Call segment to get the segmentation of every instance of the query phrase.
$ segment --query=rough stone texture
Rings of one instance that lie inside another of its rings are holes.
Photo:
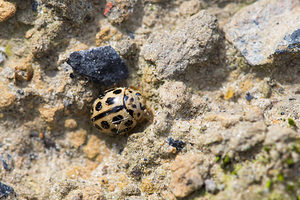
[[[212,53],[217,47],[219,39],[218,27],[216,18],[205,11],[200,11],[200,12],[186,20],[171,33],[163,32],[152,35],[144,46],[142,52],[143,57],[148,61],[152,62],[156,65],[157,73],[160,78],[165,78],[177,76],[185,72],[189,66],[194,65],[201,67],[209,64],[213,56]]]
[[[59,110],[60,111],[65,107],[62,105],[60,105],[56,107],[44,106],[42,106],[38,109],[41,115],[41,116],[45,121],[50,123],[54,121],[55,116]]]
[[[269,127],[269,130],[266,136],[266,138],[264,144],[266,145],[270,145],[277,144],[281,146],[282,144],[290,142],[291,140],[295,140],[295,139],[299,138],[299,136],[296,132],[291,129],[287,128],[284,129],[279,127],[280,126],[271,126],[273,127]]]
[[[0,23],[5,21],[11,17],[15,15],[16,11],[16,5],[13,3],[5,1],[1,1],[0,4]]]
[[[208,158],[200,154],[201,155],[190,153],[192,154],[187,154],[183,156],[177,156],[171,167],[172,172],[172,179],[169,187],[172,191],[176,197],[181,197],[179,198],[185,197],[194,191],[198,190],[203,186],[205,178],[208,177],[209,172],[211,164]]]
[[[284,54],[299,54],[299,47],[300,43],[299,40],[300,36],[299,32],[300,28],[300,3],[296,0],[261,0],[253,4],[242,9],[237,13],[234,16],[224,29],[227,39],[235,45],[246,59],[250,65],[261,65],[269,63],[272,63],[274,57]]]
[[[77,1],[67,0],[43,0],[39,1],[32,1],[24,10],[28,10],[27,13],[22,12],[23,16],[18,16],[19,21],[26,24],[31,24],[35,26],[26,33],[26,38],[31,40],[31,46],[30,50],[36,58],[41,58],[50,53],[55,53],[58,51],[54,48],[60,45],[59,41],[62,37],[63,33],[67,30],[69,26],[77,26],[81,25],[86,22],[91,18],[92,6],[91,2],[84,0]],[[38,12],[44,13],[37,18],[33,24],[32,20],[35,19]],[[28,12],[32,12],[29,15]],[[22,3],[24,4],[24,0]]]
[[[134,6],[136,5],[137,1],[138,0],[125,0],[121,1],[113,0],[107,0],[106,3],[107,1],[106,7],[104,11],[104,15],[113,23],[120,23],[127,19],[134,10]]]
[[[92,49],[75,52],[71,54],[67,62],[76,72],[82,75],[86,76],[90,78],[94,81],[100,82],[108,86],[114,84],[118,83],[127,78],[128,76],[128,71],[127,67],[124,62],[113,48],[109,46],[93,48]]]
[[[90,159],[94,159],[101,151],[101,149],[99,148],[101,144],[101,142],[96,136],[92,136],[88,141],[87,145],[83,148],[84,152],[85,152],[87,157]]]
[[[77,127],[77,123],[76,120],[72,119],[68,119],[64,121],[66,122],[64,124],[65,128],[74,129]]]
[[[258,122],[253,124],[247,123],[242,123],[237,126],[232,130],[228,130],[232,133],[229,134],[232,134],[230,139],[229,146],[232,152],[239,152],[248,151],[250,150],[257,145],[263,142],[265,137],[266,127],[264,123],[262,122]],[[244,128],[239,128],[242,127]]]
[[[300,141],[300,137],[298,133],[291,129],[285,128],[281,128],[278,126],[270,126],[264,144],[268,149],[269,160],[270,159],[274,161],[273,165],[276,169],[281,171],[288,176],[292,176],[299,173],[300,157],[299,153]]]
[[[85,143],[87,134],[87,131],[82,129],[75,131],[70,133],[69,137],[71,141],[73,146],[76,148],[78,148]],[[85,151],[87,151],[86,149]],[[90,152],[89,150],[88,152]]]
[[[242,200],[265,199],[296,199],[300,196],[298,184],[300,171],[299,137],[300,107],[299,63],[292,59],[288,67],[257,68],[250,67],[235,47],[226,41],[212,51],[210,57],[203,51],[203,57],[209,58],[209,62],[221,61],[216,65],[191,65],[183,71],[176,81],[164,80],[157,76],[155,63],[147,62],[140,53],[148,38],[166,29],[168,35],[157,39],[156,43],[164,43],[162,39],[168,37],[183,27],[192,13],[204,8],[216,14],[219,22],[227,23],[235,12],[253,0],[238,1],[228,0],[199,2],[192,0],[164,1],[152,3],[148,1],[138,1],[130,17],[117,26],[113,25],[103,14],[106,5],[106,1],[74,1],[66,0],[34,1],[10,0],[16,2],[17,10],[15,16],[0,24],[0,45],[7,58],[0,66],[0,180],[14,189],[17,194],[16,198],[11,192],[12,199],[25,200],[32,199],[36,200],[125,199],[137,200],[184,199],[231,199]],[[113,46],[129,66],[129,79],[117,86],[133,86],[140,90],[147,99],[147,110],[149,115],[130,134],[116,138],[107,137],[91,126],[89,110],[95,98],[108,87],[79,77],[66,62],[70,54],[75,51],[85,50],[97,44]],[[174,56],[186,58],[183,51],[169,56],[170,61],[178,59]],[[194,29],[190,28],[181,31],[193,38]],[[188,179],[180,180],[182,174],[196,182],[189,184]],[[85,8],[89,2],[92,6],[91,15]],[[185,197],[181,198],[175,196],[172,189]],[[166,46],[168,51],[174,50],[171,46]],[[27,74],[32,74],[31,79],[27,80]],[[72,10],[74,5],[81,9]],[[163,49],[156,50],[164,54]],[[20,81],[16,76],[24,77]],[[297,34],[290,34],[297,39]],[[29,71],[26,66],[33,66]]]
[[[92,9],[92,5],[89,1],[85,0],[76,1],[68,0],[41,0],[41,4],[51,8],[56,12],[57,12],[60,17],[65,18],[77,24],[81,24],[86,21],[85,20],[86,16],[90,13]]]
[[[181,4],[179,8],[179,13],[184,16],[190,16],[196,13],[200,10],[200,5],[201,5],[200,1],[194,0],[190,1],[186,1]]]
[[[212,193],[216,193],[218,190],[216,183],[212,180],[211,179],[207,179],[206,181],[205,179],[205,187],[206,191]]]
[[[171,119],[170,121],[171,116],[169,112],[165,111],[166,112],[157,112],[153,121],[154,121],[154,130],[159,134],[166,133],[170,129],[172,124]]]
[[[162,106],[166,108],[172,116],[180,115],[178,114],[180,113],[184,113],[180,110],[187,108],[189,105],[190,94],[187,92],[187,88],[185,84],[182,82],[177,82],[170,81],[166,82],[159,88],[158,93],[159,91],[160,102]]]

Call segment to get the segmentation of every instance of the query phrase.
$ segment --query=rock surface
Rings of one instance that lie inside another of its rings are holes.
[[[190,94],[188,94],[186,85],[182,82],[178,82],[168,81],[163,84],[159,89],[160,102],[162,106],[166,108],[172,116],[178,116],[181,111],[188,107],[189,105]]]
[[[120,23],[127,19],[134,10],[134,8],[137,2],[137,0],[126,0],[122,1],[112,0],[108,0],[106,1],[107,3],[104,11],[104,15],[113,23]]]
[[[5,21],[11,17],[15,15],[16,11],[16,5],[13,3],[6,1],[1,1],[0,4],[0,23]]]
[[[172,175],[172,179],[170,184],[170,188],[176,197],[181,197],[179,198],[185,197],[191,193],[199,189],[204,185],[204,181],[207,177],[208,176],[211,163],[210,163],[209,159],[196,154],[187,154],[184,156],[178,156],[175,160],[171,167],[172,172],[173,171]]]
[[[216,54],[212,54],[217,48],[220,36],[218,30],[218,26],[216,18],[205,11],[201,11],[185,21],[172,32],[163,32],[152,35],[144,46],[142,52],[143,57],[148,61],[154,62],[159,79],[175,77],[185,72],[189,66],[194,65],[200,67],[209,65],[211,60]]]
[[[17,12],[14,17],[0,23],[0,51],[5,54],[5,61],[0,64],[0,180],[14,189],[7,198],[25,200],[32,199],[36,200],[125,199],[137,200],[182,199],[248,200],[257,199],[297,199],[300,195],[299,185],[300,173],[300,112],[300,72],[297,57],[298,31],[289,33],[279,50],[288,50],[278,54],[274,62],[282,61],[289,64],[264,68],[252,67],[232,44],[220,38],[215,18],[208,13],[215,13],[222,28],[238,10],[248,6],[253,0],[234,1],[230,0],[214,1],[178,0],[114,1],[116,6],[123,4],[134,7],[122,7],[115,16],[103,16],[108,1],[92,1],[84,0],[73,2],[69,0],[32,1],[10,0],[16,3]],[[115,138],[106,136],[93,127],[90,121],[90,109],[95,98],[109,87],[80,77],[66,61],[72,53],[100,45],[108,45],[114,48],[129,66],[127,80],[116,84],[121,87],[132,87],[138,89],[147,100],[147,115],[130,134]],[[157,57],[146,61],[146,50]],[[123,21],[118,25],[112,21],[114,17]],[[157,73],[159,64],[167,68],[162,68],[162,74]],[[295,14],[292,8],[290,18]],[[174,68],[180,71],[172,73]],[[182,72],[178,64],[182,64]]]
[[[216,193],[218,190],[216,183],[212,180],[211,179],[207,179],[206,181],[205,179],[205,187],[206,191],[212,193]]]
[[[281,54],[300,54],[299,46],[300,44],[299,40],[300,20],[300,3],[296,0],[261,0],[238,11],[224,29],[226,38],[235,45],[246,59],[250,65],[262,65],[273,62],[273,58]]]
[[[124,62],[113,48],[109,46],[104,46],[106,47],[101,47],[75,52],[71,54],[67,62],[76,72],[82,75],[86,76],[90,78],[94,81],[100,82],[108,86],[114,84],[118,83],[127,78],[128,76],[128,71],[127,67]]]
[[[41,0],[41,4],[51,8],[61,15],[59,16],[65,18],[77,24],[81,24],[86,21],[86,16],[90,13],[92,9],[92,5],[89,1],[85,0],[75,1],[75,2],[71,0]]]

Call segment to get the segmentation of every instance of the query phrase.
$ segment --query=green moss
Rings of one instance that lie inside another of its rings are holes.
[[[237,164],[234,166],[234,170],[232,172],[233,175],[237,175],[239,170],[242,168],[241,164]]]
[[[272,180],[268,180],[266,184],[266,188],[268,188],[270,190],[272,186],[273,183]]]
[[[223,160],[223,164],[225,165],[228,165],[230,162],[230,157],[227,155],[226,154]]]
[[[293,184],[288,184],[286,188],[289,192],[294,192],[294,188],[295,189]]]
[[[268,200],[285,200],[286,198],[281,194],[277,193],[273,193],[269,196]]]
[[[283,174],[278,174],[277,176],[277,180],[281,182],[285,181],[284,180],[284,178]]]
[[[263,148],[265,152],[266,151],[268,154],[271,148],[268,146],[266,146]]]
[[[259,155],[256,160],[253,160],[253,162],[257,162],[262,164],[265,165],[269,163],[270,163],[271,159],[270,158],[267,154],[261,154],[263,155]]]
[[[228,170],[228,167],[231,163],[231,158],[227,155],[225,155],[222,160],[221,163],[221,167],[226,170]]]
[[[154,11],[154,9],[155,9],[153,4],[151,4],[150,9],[150,11]]]
[[[218,155],[215,159],[216,162],[220,161],[221,157],[219,156]]]
[[[296,144],[292,145],[292,146],[291,150],[297,153],[300,153],[299,148],[300,147]]]
[[[290,166],[294,164],[294,160],[290,157],[286,159],[285,162],[287,164]]]
[[[10,44],[8,44],[5,48],[5,54],[8,56],[12,56],[13,54],[11,48],[12,48]]]
[[[288,124],[291,126],[296,126],[296,124],[294,120],[290,118],[288,118]]]

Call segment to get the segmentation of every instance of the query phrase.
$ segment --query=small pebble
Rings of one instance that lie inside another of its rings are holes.
[[[135,39],[135,37],[133,33],[134,32],[128,31],[127,31],[129,35],[129,36],[131,39]]]
[[[18,89],[17,92],[19,95],[24,95],[24,91],[20,89]]]
[[[210,193],[215,194],[218,190],[216,183],[212,180],[211,179],[207,179],[206,181],[205,179],[205,187],[206,191]]]
[[[7,57],[5,53],[5,48],[4,47],[0,47],[0,64],[4,62],[5,61]]]
[[[32,153],[30,154],[29,155],[30,160],[35,160],[37,157],[38,156],[33,153]]]
[[[66,119],[64,124],[65,128],[74,129],[77,127],[77,122],[73,119]]]
[[[245,97],[247,101],[251,101],[253,98],[253,96],[248,92],[247,92]]]
[[[4,170],[9,171],[11,171],[12,170],[14,166],[14,162],[10,154],[7,154],[0,156],[0,161],[2,162],[2,166]]]
[[[0,182],[0,199],[4,197],[8,197],[13,191],[14,193],[14,189],[11,187]]]
[[[185,147],[186,143],[180,140],[175,140],[172,138],[168,138],[168,144],[173,147],[175,147],[177,151],[179,151],[183,149]]]
[[[2,1],[2,0],[0,2],[0,23],[5,21],[9,19],[10,18],[15,15],[17,7],[15,3],[10,2],[6,1]]]
[[[70,75],[70,78],[74,79],[73,78],[75,77],[73,73],[70,73],[69,77]]]
[[[104,47],[93,48],[86,50],[78,51],[71,53],[67,62],[73,69],[73,70],[79,74],[89,78],[93,81],[102,83],[107,86],[115,84],[120,82],[128,77],[128,69],[123,60],[111,46],[102,46]]]

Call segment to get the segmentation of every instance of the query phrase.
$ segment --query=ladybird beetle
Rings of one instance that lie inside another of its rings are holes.
[[[130,88],[124,88],[120,87],[107,90],[96,99],[93,104],[91,111],[91,120],[94,126],[104,133],[112,135],[122,135],[127,133],[135,127],[138,122],[142,120],[145,113],[146,106],[145,105],[145,101],[140,92]]]

